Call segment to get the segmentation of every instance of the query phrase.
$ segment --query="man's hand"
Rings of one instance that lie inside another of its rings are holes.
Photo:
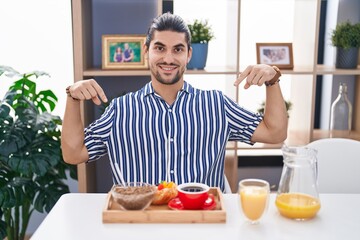
[[[87,100],[91,99],[96,105],[100,105],[101,103],[100,99],[104,102],[108,101],[106,96],[103,90],[94,79],[91,79],[87,80],[82,80],[75,83],[69,88],[70,96],[74,99],[83,100]]]
[[[264,84],[264,83],[273,79],[276,74],[276,71],[269,65],[263,64],[259,64],[257,65],[251,65],[246,68],[245,71],[242,72],[234,83],[234,86],[238,86],[246,77],[246,82],[244,86],[245,89],[247,89],[252,85],[256,85],[260,86]]]

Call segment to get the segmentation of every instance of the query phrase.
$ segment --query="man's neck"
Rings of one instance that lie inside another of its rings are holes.
[[[179,80],[177,83],[169,85],[163,84],[155,80],[156,81],[152,81],[152,85],[154,89],[154,91],[164,99],[167,103],[167,104],[172,105],[174,102],[177,96],[178,92],[182,89],[184,82],[183,80]]]

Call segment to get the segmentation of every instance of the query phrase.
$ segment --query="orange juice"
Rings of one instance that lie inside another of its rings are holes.
[[[314,217],[320,209],[320,201],[316,198],[309,195],[298,193],[284,193],[277,196],[275,203],[281,215],[289,218],[296,219],[306,219]]]
[[[247,218],[253,221],[260,219],[266,208],[267,204],[268,194],[269,194],[267,190],[263,188],[255,186],[251,186],[240,190],[240,196],[242,209],[244,213]]]

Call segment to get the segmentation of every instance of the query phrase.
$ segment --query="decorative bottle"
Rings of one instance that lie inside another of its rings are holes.
[[[339,133],[337,135],[349,134],[351,129],[352,119],[352,106],[349,100],[348,101],[347,90],[347,85],[344,83],[340,83],[338,96],[332,104],[331,108],[330,125],[330,130],[332,134],[337,133],[335,132]]]

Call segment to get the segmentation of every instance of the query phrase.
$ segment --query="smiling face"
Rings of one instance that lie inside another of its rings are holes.
[[[183,75],[186,69],[186,65],[190,59],[192,50],[188,51],[187,44],[185,38],[185,33],[180,33],[172,31],[155,31],[152,39],[149,46],[149,49],[146,49],[146,53],[148,56],[148,60],[150,68],[152,81],[156,81],[162,84],[169,85],[176,84],[179,80],[183,81]]]

